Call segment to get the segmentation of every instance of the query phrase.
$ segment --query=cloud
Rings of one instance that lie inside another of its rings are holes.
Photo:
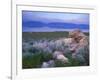
[[[22,18],[23,21],[38,21],[46,23],[56,22],[60,21],[58,22],[66,22],[69,23],[67,22],[71,23],[82,24],[89,24],[89,14],[83,13],[66,13],[62,12],[64,13],[58,12],[59,13],[55,12],[46,12],[32,11],[23,11],[22,14],[23,17]]]

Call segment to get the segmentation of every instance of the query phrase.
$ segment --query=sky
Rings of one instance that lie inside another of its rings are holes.
[[[76,29],[82,29],[80,30],[88,31],[89,29],[89,14],[87,13],[75,13],[59,12],[51,12],[35,11],[31,11],[23,10],[22,13],[22,26],[23,32],[45,32],[60,31],[64,31]]]

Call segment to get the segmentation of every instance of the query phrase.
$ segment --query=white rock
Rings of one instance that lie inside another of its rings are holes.
[[[50,65],[46,62],[43,62],[42,66],[40,67],[44,68],[48,68],[49,66]]]
[[[55,65],[55,64],[54,60],[50,60],[49,62],[48,60],[49,67],[54,67]]]
[[[63,52],[59,51],[55,51],[53,55],[54,58],[65,63],[68,63],[68,58],[64,56]]]
[[[53,54],[53,56],[55,59],[58,55],[63,54],[61,51],[55,51]]]
[[[43,62],[42,66],[40,67],[44,68],[48,68],[56,66],[55,65],[54,60],[51,60],[47,62]]]
[[[66,57],[62,54],[61,54],[57,56],[57,60],[61,61],[65,63],[68,63],[68,58]]]

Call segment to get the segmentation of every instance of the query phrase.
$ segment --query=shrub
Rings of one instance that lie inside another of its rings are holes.
[[[35,54],[28,56],[23,56],[23,61],[22,59],[23,63],[22,61],[23,65],[23,68],[37,68],[41,67],[41,66],[44,61],[48,61],[53,59],[52,54],[46,53],[35,53]]]

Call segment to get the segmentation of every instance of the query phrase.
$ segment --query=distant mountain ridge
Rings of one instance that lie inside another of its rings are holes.
[[[22,22],[22,26],[25,27],[27,27],[38,28],[36,27],[40,28],[46,26],[50,28],[55,28],[62,29],[60,28],[67,29],[71,29],[75,28],[84,29],[89,29],[89,25],[88,24],[84,24],[74,23],[69,23],[65,22],[67,23],[63,22],[56,22],[46,23],[38,21],[28,21],[26,22]]]

